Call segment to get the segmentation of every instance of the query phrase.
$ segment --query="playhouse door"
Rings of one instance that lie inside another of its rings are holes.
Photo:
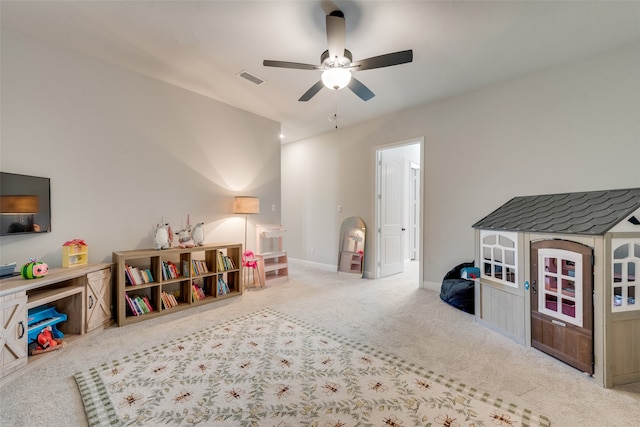
[[[593,288],[592,249],[579,243],[561,240],[544,240],[531,243],[531,342],[532,346],[584,372],[593,374]]]

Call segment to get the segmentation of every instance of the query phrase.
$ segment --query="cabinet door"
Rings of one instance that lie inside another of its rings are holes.
[[[112,317],[111,308],[111,268],[105,269],[87,274],[86,301],[86,331],[88,332],[106,324],[110,323]]]
[[[26,309],[27,297],[25,292],[0,298],[0,378],[19,368],[26,365],[28,357],[27,311]]]

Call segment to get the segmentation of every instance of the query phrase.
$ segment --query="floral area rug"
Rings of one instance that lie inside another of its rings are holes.
[[[451,427],[474,426],[550,426],[549,420],[455,382],[389,354],[349,340],[328,331],[270,309],[266,309],[193,334],[120,360],[75,375],[90,426],[117,425],[155,426],[159,425],[260,426],[294,427],[302,426],[337,427],[360,426],[444,426]]]

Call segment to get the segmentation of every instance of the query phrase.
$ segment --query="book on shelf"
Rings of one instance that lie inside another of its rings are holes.
[[[201,274],[197,264],[196,260],[191,260],[191,277],[197,276]]]
[[[217,268],[218,272],[224,271],[225,269],[224,264],[223,255],[219,250],[217,253]]]
[[[205,261],[201,260],[192,260],[191,264],[192,270],[192,276],[196,276],[208,273],[208,268]]]
[[[124,269],[125,275],[125,285],[133,286],[135,283],[135,282],[130,273],[128,268],[126,268]]]
[[[171,304],[168,299],[166,292],[163,291],[161,294],[161,299],[163,304],[162,304],[165,309],[171,308]]]
[[[148,313],[148,308],[147,310],[146,306],[140,297],[133,297],[132,300],[136,306],[140,314],[144,314]]]
[[[150,312],[150,311],[146,304],[142,298],[138,296],[137,296],[133,299],[135,303],[136,303],[140,310],[142,314],[146,314]]]
[[[237,269],[237,267],[233,259],[233,258],[227,256],[228,261],[230,265],[230,269]]]
[[[125,264],[125,283],[128,282],[129,284],[134,286],[153,282],[154,280],[153,276],[150,269],[143,269]]]
[[[154,282],[154,278],[152,273],[150,269],[145,269],[145,272],[149,280],[149,284],[150,283]]]
[[[154,311],[152,304],[147,296],[130,296],[125,293],[125,299],[128,307],[132,315],[136,316],[149,313]]]
[[[174,307],[178,305],[178,302],[174,295],[170,293],[163,291],[162,290],[161,297],[164,308],[166,309]]]
[[[173,279],[177,278],[180,274],[178,268],[175,263],[169,261],[167,264],[170,272],[170,277]]]
[[[153,312],[154,310],[152,305],[148,297],[147,296],[143,296],[145,297],[142,297],[143,302],[145,303],[149,311],[149,312]]]
[[[190,268],[189,270],[189,265],[187,260],[183,260],[182,265],[182,270],[183,274],[185,277],[189,276]]]
[[[173,306],[177,306],[178,304],[178,302],[174,294],[168,293],[169,298],[173,305]]]
[[[218,280],[218,284],[217,288],[218,292],[218,295],[222,295],[227,294],[230,292],[229,288],[225,280],[221,277],[219,277]]]
[[[176,279],[179,275],[179,273],[177,267],[173,262],[169,261],[162,261],[161,265],[162,269],[163,280],[165,280]]]
[[[125,299],[130,310],[132,315],[136,316],[139,315],[139,314],[130,297],[125,293]]]
[[[126,264],[125,265],[125,269],[126,279],[128,279],[129,283],[134,286],[138,284],[136,277],[133,272],[132,267]]]
[[[218,265],[218,271],[221,272],[231,270],[236,268],[235,263],[232,258],[219,252],[217,253]]]
[[[192,295],[192,301],[198,301],[202,300],[206,298],[203,288],[195,284],[192,285],[193,290]]]
[[[139,269],[135,267],[131,267],[131,271],[132,271],[134,278],[135,276],[136,285],[139,285],[144,283],[141,273]]]

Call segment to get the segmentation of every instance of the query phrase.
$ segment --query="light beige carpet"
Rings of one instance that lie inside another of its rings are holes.
[[[493,425],[504,426],[549,426],[548,419],[416,365],[389,353],[352,341],[323,329],[270,309],[263,310],[204,330],[75,375],[90,426],[129,425],[180,425],[251,426],[413,426],[440,425],[452,427]]]
[[[309,266],[290,260],[290,280],[286,282],[249,290],[243,296],[122,327],[115,326],[102,331],[95,331],[71,343],[62,350],[50,353],[17,372],[0,380],[0,425],[10,427],[79,427],[89,425],[74,375],[166,342],[176,341],[188,334],[230,321],[268,307],[347,338],[396,355],[419,366],[424,366],[458,382],[467,384],[548,417],[553,427],[636,427],[640,418],[640,382],[605,390],[584,374],[534,349],[525,347],[478,324],[472,316],[444,304],[433,290],[419,289],[417,263],[408,264],[406,273],[375,280],[367,280]]]

